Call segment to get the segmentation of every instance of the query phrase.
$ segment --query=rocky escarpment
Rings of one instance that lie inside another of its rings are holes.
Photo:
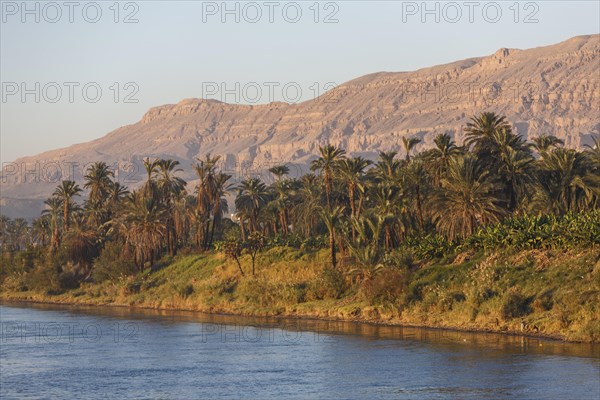
[[[314,157],[320,144],[331,143],[343,147],[351,154],[374,158],[380,150],[400,150],[402,136],[418,136],[422,141],[420,148],[431,147],[435,133],[449,132],[460,143],[463,129],[472,114],[487,110],[506,115],[520,134],[529,138],[545,134],[555,135],[564,140],[567,146],[579,148],[590,142],[592,135],[600,133],[600,34],[576,37],[555,45],[526,50],[502,49],[490,56],[465,60],[410,72],[384,72],[368,75],[340,85],[316,99],[297,104],[275,103],[260,105],[234,105],[213,100],[191,99],[150,109],[138,123],[120,128],[94,141],[19,159],[4,170],[2,184],[3,213],[16,216],[15,199],[38,201],[49,194],[59,178],[69,177],[71,172],[77,180],[87,164],[99,160],[108,161],[118,172],[118,179],[133,187],[142,175],[141,160],[146,157],[170,157],[181,161],[186,179],[194,180],[190,164],[197,158],[209,153],[223,155],[223,167],[238,177],[263,170],[275,164],[288,163],[300,169]]]

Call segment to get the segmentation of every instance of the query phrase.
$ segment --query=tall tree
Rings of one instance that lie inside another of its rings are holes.
[[[498,222],[504,213],[498,193],[498,188],[487,170],[483,169],[476,158],[470,155],[453,157],[449,165],[447,176],[442,179],[442,186],[434,195],[431,200],[431,205],[438,229],[448,236],[450,240],[471,235],[480,224]]]
[[[327,201],[327,205],[330,209],[332,205],[331,199],[332,187],[332,183],[334,172],[340,161],[345,158],[345,151],[342,149],[329,144],[324,147],[319,147],[320,157],[312,161],[310,167],[312,171],[320,171],[323,177],[325,188]]]
[[[177,249],[177,234],[175,228],[175,222],[176,204],[185,191],[186,181],[175,175],[182,171],[178,166],[180,162],[170,159],[162,159],[158,161],[158,167],[156,173],[156,186],[160,200],[165,208],[165,228],[167,249],[170,255],[175,256]]]
[[[245,213],[249,218],[249,229],[252,234],[258,231],[258,221],[260,210],[269,200],[269,192],[266,185],[259,178],[251,178],[241,181],[237,189],[237,196],[235,200],[236,209]]]
[[[82,190],[74,181],[68,180],[64,180],[56,189],[53,195],[60,200],[63,208],[63,220],[65,231],[69,229],[71,220],[71,215],[78,207],[74,200],[74,196],[79,196]]]
[[[421,140],[417,138],[412,138],[402,137],[402,144],[404,149],[406,153],[405,158],[406,161],[410,161],[410,153],[415,146],[421,142]]]
[[[334,269],[337,265],[337,257],[336,246],[337,234],[338,228],[343,216],[344,211],[343,207],[337,206],[332,209],[328,208],[326,209],[322,207],[318,209],[318,214],[326,227],[328,231],[329,238],[330,258],[331,264]]]

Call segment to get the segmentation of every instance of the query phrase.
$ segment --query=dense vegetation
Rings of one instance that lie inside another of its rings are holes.
[[[434,148],[416,153],[417,138],[403,138],[403,158],[396,152],[381,152],[376,162],[346,155],[345,150],[329,145],[320,148],[320,156],[311,162],[312,173],[290,179],[287,165],[270,168],[271,184],[253,176],[234,185],[231,177],[218,169],[220,157],[208,155],[194,166],[198,181],[192,193],[186,191],[186,182],[179,178],[179,162],[172,160],[144,160],[147,176],[143,186],[131,192],[116,181],[107,164],[99,162],[88,168],[83,189],[73,181],[62,181],[46,204],[45,212],[29,226],[24,220],[1,218],[2,288],[17,291],[45,291],[48,296],[94,284],[101,286],[121,282],[131,295],[162,284],[156,277],[170,271],[194,281],[198,276],[187,276],[180,266],[209,265],[213,275],[218,264],[233,268],[211,291],[205,288],[204,299],[241,290],[270,296],[271,301],[255,300],[265,306],[278,304],[293,291],[294,305],[308,301],[359,297],[368,304],[401,309],[426,300],[434,288],[451,303],[468,299],[478,306],[492,297],[500,298],[497,308],[504,321],[529,315],[535,300],[539,310],[569,312],[554,299],[561,283],[572,284],[574,278],[566,272],[527,289],[521,279],[535,279],[535,275],[519,274],[517,268],[486,285],[480,270],[493,257],[493,268],[509,268],[511,263],[526,265],[539,272],[546,268],[557,254],[569,254],[580,263],[572,268],[589,279],[584,303],[572,306],[586,309],[586,331],[586,338],[598,339],[598,309],[594,308],[599,296],[600,192],[600,141],[582,151],[566,148],[556,137],[542,136],[529,143],[513,133],[504,117],[484,112],[467,124],[465,144],[458,146],[447,133],[436,136]],[[277,289],[263,287],[266,270],[279,266],[298,279]],[[306,270],[304,281],[280,262],[287,258]],[[180,283],[176,292],[185,299],[194,292],[194,283]],[[230,219],[227,194],[235,193],[235,212]],[[463,285],[476,282],[471,294]],[[76,200],[86,191],[88,197],[81,203]]]

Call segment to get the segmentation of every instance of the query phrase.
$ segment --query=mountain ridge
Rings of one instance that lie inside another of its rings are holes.
[[[241,176],[249,169],[259,172],[275,164],[288,163],[302,169],[314,158],[320,144],[331,143],[343,147],[351,154],[374,158],[379,151],[401,150],[401,137],[416,136],[423,140],[418,149],[431,148],[435,134],[448,132],[461,142],[465,125],[472,115],[484,111],[494,111],[507,117],[518,133],[528,138],[551,133],[564,140],[568,147],[580,148],[591,142],[591,136],[600,133],[600,34],[577,36],[557,44],[524,50],[501,48],[492,54],[404,72],[377,72],[349,80],[314,99],[295,104],[277,102],[253,105],[231,104],[209,99],[184,99],[175,104],[166,104],[150,108],[138,122],[118,128],[98,139],[18,159],[3,170],[1,212],[13,217],[24,213],[15,203],[39,203],[50,194],[55,185],[43,170],[44,165],[77,163],[76,180],[80,181],[84,166],[95,161],[105,161],[121,171],[128,162],[135,171],[122,172],[128,179],[127,185],[132,186],[142,177],[141,160],[146,157],[171,157],[181,162],[185,179],[193,181],[191,162],[208,153],[223,155],[223,168]],[[39,164],[39,182],[25,182],[22,166]],[[69,178],[62,167],[60,177]]]

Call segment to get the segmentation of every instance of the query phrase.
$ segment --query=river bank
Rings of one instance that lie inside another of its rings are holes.
[[[258,314],[236,313],[229,311],[221,311],[214,309],[208,310],[193,308],[187,308],[157,307],[141,305],[133,305],[114,303],[79,302],[75,300],[59,301],[43,297],[23,298],[18,296],[6,297],[0,294],[0,305],[26,305],[75,306],[115,309],[115,308],[145,310],[187,312],[194,312],[218,316],[251,317],[263,318],[268,317],[290,320],[295,320],[331,322],[348,322],[391,327],[412,328],[481,334],[497,334],[518,337],[534,338],[572,343],[583,343],[583,341],[566,340],[563,336],[536,332],[512,331],[507,329],[503,330],[495,330],[487,328],[447,326],[433,325],[415,325],[392,320],[386,321],[379,319],[367,319],[359,316],[351,318],[343,317],[325,317],[320,315],[307,313],[308,314]]]
[[[347,274],[324,267],[325,251],[310,254],[294,249],[278,247],[265,251],[257,261],[257,274],[240,276],[237,266],[221,254],[181,255],[165,261],[151,270],[132,276],[106,280],[99,283],[85,283],[68,290],[47,289],[49,282],[44,282],[46,289],[32,287],[31,278],[7,279],[1,287],[0,299],[4,301],[18,301],[81,305],[134,307],[151,309],[192,311],[246,316],[303,318],[361,322],[376,324],[449,329],[474,332],[488,332],[549,338],[575,342],[600,342],[600,271],[598,250],[583,250],[562,252],[540,251],[524,251],[511,254],[462,254],[453,259],[418,266],[412,270],[385,271],[364,282],[354,284]],[[241,259],[243,269],[250,270],[251,261],[248,256]]]

